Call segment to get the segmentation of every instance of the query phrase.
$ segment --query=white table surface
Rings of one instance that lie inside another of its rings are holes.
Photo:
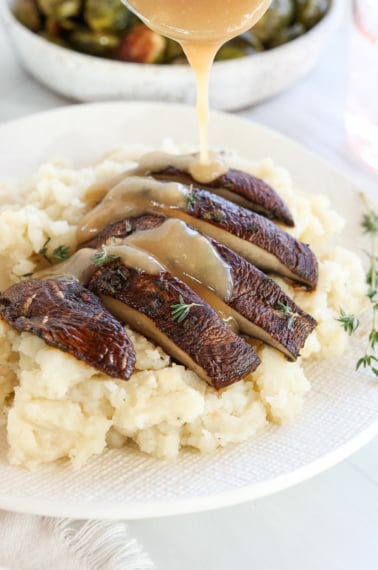
[[[238,506],[205,513],[154,520],[133,521],[128,524],[131,531],[147,549],[159,570],[287,570],[378,570],[378,437],[353,456],[322,475],[276,495]],[[347,32],[344,21],[311,74],[284,94],[239,114],[274,128],[303,144],[344,171],[371,194],[377,193],[378,175],[363,166],[347,149],[343,128],[343,116],[346,90]],[[23,71],[7,42],[4,32],[0,30],[0,123],[40,111],[66,105],[71,103],[39,85]]]

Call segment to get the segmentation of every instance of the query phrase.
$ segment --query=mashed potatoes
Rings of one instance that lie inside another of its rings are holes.
[[[0,419],[6,425],[10,463],[30,468],[67,457],[78,467],[93,455],[101,453],[106,446],[119,447],[134,445],[144,452],[160,458],[174,458],[185,447],[207,452],[252,437],[269,422],[282,424],[293,420],[301,412],[305,394],[310,388],[300,360],[291,364],[278,352],[264,345],[258,350],[263,364],[249,377],[219,392],[208,386],[192,372],[171,362],[169,356],[142,336],[127,329],[136,349],[137,360],[136,371],[129,382],[111,379],[27,333],[19,334],[0,319]],[[20,276],[34,271],[39,259],[36,255],[49,237],[51,250],[62,244],[73,246],[76,226],[85,209],[81,197],[85,189],[97,179],[114,175],[131,166],[141,152],[140,148],[117,148],[93,167],[75,170],[63,162],[45,164],[30,181],[17,188],[0,187],[0,290],[16,282]],[[318,326],[309,338],[302,352],[302,359],[328,357],[343,354],[349,339],[335,319],[341,305],[348,312],[356,312],[362,304],[365,290],[364,273],[359,259],[350,251],[329,246],[333,233],[342,231],[343,221],[331,208],[326,196],[303,196],[294,190],[289,174],[269,161],[252,165],[232,156],[233,165],[250,171],[271,183],[284,199],[295,217],[296,225],[292,232],[298,239],[311,244],[320,261],[319,286],[312,294],[292,289],[280,279],[280,284],[301,307],[316,318]],[[164,150],[173,151],[171,143]]]

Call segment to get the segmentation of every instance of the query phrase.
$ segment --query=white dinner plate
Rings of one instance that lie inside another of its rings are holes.
[[[192,512],[229,505],[270,494],[300,482],[330,467],[354,452],[378,433],[378,385],[366,372],[354,372],[355,362],[362,349],[355,340],[351,350],[336,362],[312,363],[306,369],[312,385],[302,416],[293,424],[280,428],[271,426],[254,439],[239,445],[233,445],[209,455],[186,453],[174,462],[159,461],[132,450],[112,450],[92,459],[80,470],[75,470],[67,463],[50,466],[31,472],[8,465],[6,459],[6,442],[3,436],[0,445],[0,508],[23,512],[80,518],[139,518]],[[62,155],[72,159],[77,166],[88,164],[117,143],[141,143],[158,146],[164,137],[171,137],[178,143],[197,143],[195,111],[187,107],[159,104],[127,103],[110,103],[75,106],[30,117],[0,127],[0,179],[9,176],[20,177],[29,173],[40,163]],[[210,128],[212,146],[232,148],[246,158],[260,159],[270,156],[275,162],[288,168],[296,185],[306,191],[326,193],[331,199],[334,207],[349,220],[342,239],[343,244],[360,252],[363,245],[359,226],[361,211],[356,189],[331,167],[288,139],[256,124],[233,116],[213,113]]]

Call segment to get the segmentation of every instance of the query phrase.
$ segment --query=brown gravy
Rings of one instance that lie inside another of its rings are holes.
[[[35,273],[34,277],[40,279],[46,279],[65,276],[75,277],[83,284],[87,283],[91,276],[96,271],[96,265],[93,260],[96,250],[88,248],[84,248],[79,250],[67,260],[53,266]],[[125,266],[153,275],[158,275],[165,271],[165,267],[160,262],[147,252],[135,246],[125,244],[121,245],[111,245],[106,247],[106,255],[112,256],[113,255],[121,260]]]
[[[148,26],[157,32],[178,41],[181,45],[195,74],[197,86],[197,110],[199,122],[200,142],[200,162],[202,166],[202,174],[207,164],[212,171],[216,170],[208,150],[208,127],[209,113],[208,96],[210,71],[217,51],[225,42],[252,27],[261,17],[270,5],[271,0],[129,0],[125,1]]]
[[[149,211],[157,211],[163,214],[166,209],[185,210],[187,207],[190,190],[182,184],[174,182],[163,183],[147,177],[127,176],[107,192],[103,200],[82,219],[77,233],[78,243],[84,242],[92,238],[103,228],[110,223],[119,219],[141,215]]]
[[[141,176],[145,177],[154,172],[170,167],[174,167],[191,175],[194,180],[205,184],[213,181],[220,176],[227,173],[229,167],[224,160],[219,156],[212,153],[212,161],[210,165],[202,165],[198,154],[194,154],[176,155],[160,151],[154,151],[142,155],[137,166],[133,169],[122,173],[113,177],[98,181],[91,185],[86,191],[84,197],[85,201],[90,205],[94,205],[103,199],[109,190],[130,176]]]
[[[209,164],[203,164],[200,159],[200,155],[196,154],[175,155],[163,152],[156,151],[145,154],[140,159],[139,164],[134,173],[140,175],[145,175],[162,170],[168,166],[174,167],[191,175],[194,180],[205,184],[210,183],[228,172],[228,166],[221,156],[215,153],[209,153],[210,160]]]
[[[233,282],[230,268],[221,258],[218,253],[208,240],[195,230],[188,227],[181,219],[169,218],[160,227],[135,233],[124,239],[124,243],[148,251],[158,259],[171,271],[185,280],[184,274],[191,278],[193,287],[193,280],[213,290],[221,299],[227,300],[232,292]]]

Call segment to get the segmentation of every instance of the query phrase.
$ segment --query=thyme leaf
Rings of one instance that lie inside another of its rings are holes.
[[[186,304],[181,294],[180,293],[178,303],[171,306],[171,314],[173,320],[179,323],[183,322],[189,314],[192,307],[201,305],[198,303],[194,303]]]
[[[42,256],[49,264],[52,264],[51,260],[48,254],[48,245],[50,242],[51,241],[51,237],[48,237],[44,243],[42,247],[38,252],[38,254]]]
[[[365,231],[363,232],[372,235],[377,235],[378,233],[378,214],[370,209],[370,206],[368,212],[364,214],[361,223],[362,229]]]
[[[370,249],[368,252],[369,266],[366,275],[366,281],[368,288],[366,296],[369,301],[369,305],[360,313],[370,310],[371,316],[371,324],[365,354],[358,359],[356,365],[356,371],[361,368],[368,369],[378,378],[378,368],[376,364],[378,359],[374,352],[378,343],[378,270],[377,247],[376,240],[378,236],[378,213],[373,210],[366,196],[363,193],[361,196],[365,206],[366,211],[363,215],[361,222],[361,227],[364,233],[368,235],[370,239]],[[349,335],[353,335],[359,327],[360,322],[358,316],[351,314],[347,314],[341,307],[339,310],[339,316],[336,320],[341,323],[344,329]]]
[[[282,318],[287,319],[288,323],[287,322],[289,331],[293,328],[295,320],[299,315],[298,313],[294,312],[291,308],[287,303],[288,302],[282,303],[284,302],[278,302],[279,310],[280,308],[279,314],[280,318]]]
[[[68,259],[70,256],[70,247],[65,245],[60,245],[54,249],[52,253],[52,257],[60,261],[64,261]]]
[[[193,209],[198,199],[196,195],[194,194],[193,190],[193,186],[191,186],[189,191],[186,195],[186,204],[188,209],[191,210]]]
[[[342,324],[344,331],[348,333],[351,336],[358,328],[360,324],[359,320],[355,315],[346,313],[341,307],[339,310],[339,316],[336,320]]]
[[[48,250],[48,246],[51,241],[51,237],[48,237],[44,243],[42,247],[37,253],[42,256],[51,266],[52,262],[53,264],[52,259],[57,259],[55,260],[63,261],[67,259],[70,255],[69,250],[70,252],[70,247],[63,244],[58,246],[53,250],[51,255]]]
[[[101,266],[112,260],[119,259],[119,255],[113,254],[108,253],[107,248],[103,245],[102,245],[91,258],[91,263],[96,266]]]

